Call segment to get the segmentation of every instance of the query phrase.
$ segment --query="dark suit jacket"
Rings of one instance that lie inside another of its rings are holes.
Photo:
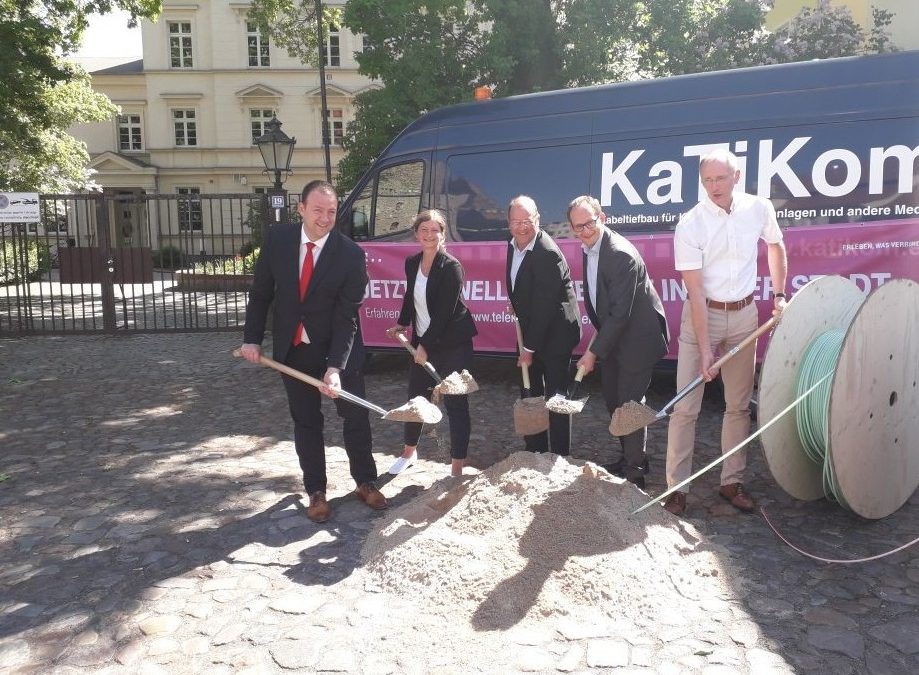
[[[604,227],[600,247],[596,290],[597,308],[590,301],[586,252],[582,255],[585,283],[585,304],[588,316],[598,333],[590,349],[600,360],[615,360],[623,370],[641,370],[652,366],[668,351],[669,331],[661,302],[648,276],[645,264],[639,252],[629,241],[617,233]]]
[[[364,353],[359,327],[358,310],[363,299],[368,281],[364,252],[359,246],[335,230],[331,231],[318,259],[303,301],[299,300],[299,255],[301,226],[297,224],[280,224],[267,230],[255,271],[247,305],[244,338],[246,343],[260,344],[264,336],[268,307],[273,303],[273,352],[275,360],[284,362],[298,325],[302,322],[311,343],[327,351],[327,366],[343,369],[348,365],[359,368],[363,365]]]
[[[465,343],[478,333],[470,313],[462,301],[463,270],[458,260],[444,251],[439,251],[435,257],[428,278],[425,296],[431,323],[419,340],[415,323],[414,286],[422,256],[421,252],[406,259],[405,268],[407,286],[398,322],[401,326],[411,325],[413,329],[411,342],[413,346],[422,345],[428,350],[438,347],[452,347]]]
[[[537,234],[533,250],[528,252],[521,263],[513,290],[509,294],[514,311],[519,320],[526,348],[541,354],[569,357],[581,336],[578,305],[574,292],[568,264],[558,247],[549,235],[540,230]],[[510,273],[513,256],[513,242],[509,241],[507,250],[506,277],[507,288],[511,288]]]

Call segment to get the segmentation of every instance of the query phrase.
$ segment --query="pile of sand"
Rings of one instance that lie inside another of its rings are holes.
[[[438,407],[423,397],[421,396],[416,396],[403,405],[387,412],[384,418],[388,420],[404,422],[420,422],[432,424],[439,422],[442,418],[442,413]]]
[[[561,394],[556,394],[546,401],[545,407],[552,412],[567,415],[581,413],[586,402],[586,398],[577,400],[569,399],[565,396]]]
[[[479,390],[478,385],[468,370],[465,369],[460,372],[455,371],[444,377],[442,381],[435,386],[434,392],[444,395],[460,395],[472,393]]]
[[[613,477],[595,466],[552,455],[518,452],[466,482],[441,481],[412,501],[392,511],[382,527],[370,535],[361,553],[369,573],[369,590],[392,592],[422,603],[431,613],[470,623],[477,630],[504,630],[523,620],[571,614],[590,608],[642,626],[663,612],[671,616],[698,606],[700,599],[731,596],[721,564],[697,531],[656,506],[634,516],[630,513],[649,498],[631,484]]]

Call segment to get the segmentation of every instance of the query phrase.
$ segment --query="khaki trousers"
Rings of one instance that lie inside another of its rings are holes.
[[[725,400],[725,411],[722,424],[721,443],[722,453],[732,448],[749,435],[750,424],[749,407],[754,385],[756,344],[748,347],[727,361],[721,369]],[[692,473],[692,460],[695,444],[696,421],[702,405],[704,387],[699,386],[676,405],[669,419],[666,471],[668,488],[686,480]],[[740,310],[732,311],[707,308],[709,339],[717,358],[738,344],[758,327],[758,314],[755,302]],[[692,324],[688,300],[683,306],[679,342],[676,386],[678,391],[688,384],[699,374],[700,358],[697,339]],[[741,482],[746,463],[746,449],[737,452],[721,464],[721,485]]]

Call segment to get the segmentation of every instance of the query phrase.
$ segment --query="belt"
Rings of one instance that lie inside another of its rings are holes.
[[[708,299],[706,299],[706,304],[709,308],[730,311],[736,311],[742,309],[752,303],[754,299],[754,294],[752,293],[745,298],[737,301],[728,302],[724,302]]]

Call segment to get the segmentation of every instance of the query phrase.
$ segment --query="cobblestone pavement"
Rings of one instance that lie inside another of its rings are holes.
[[[399,649],[399,629],[388,622],[411,613],[411,599],[387,598],[364,589],[359,548],[379,518],[353,497],[343,450],[329,448],[333,520],[319,526],[306,519],[288,417],[278,376],[230,358],[239,336],[212,334],[118,337],[78,336],[0,340],[0,671],[19,673],[124,672],[215,673],[342,672],[349,673],[558,672],[761,673],[919,673],[919,546],[865,565],[827,565],[804,558],[777,540],[760,515],[740,514],[716,496],[717,470],[694,483],[687,516],[731,561],[738,601],[727,610],[717,601],[702,605],[698,617],[664,617],[642,637],[599,623],[586,629],[547,622],[538,633],[484,634],[462,654],[438,649],[438,635],[426,636],[431,648],[408,653]],[[785,495],[773,482],[756,445],[751,449],[748,487],[787,535],[804,548],[832,559],[873,555],[914,539],[919,528],[919,494],[889,518],[870,523],[828,502],[801,503]],[[510,408],[517,395],[517,372],[510,361],[479,359],[474,373],[483,390],[471,399],[474,426],[470,462],[481,470],[523,446],[510,430]],[[442,439],[426,437],[419,465],[381,486],[393,505],[403,504],[445,476],[448,451]],[[610,442],[599,395],[589,377],[584,387],[593,397],[575,423],[574,458],[603,462]],[[388,408],[404,402],[406,354],[378,356],[368,369],[368,398]],[[719,417],[716,402],[707,402],[700,422],[697,467],[717,454]],[[376,460],[382,473],[400,449],[401,425],[374,422]],[[648,494],[662,493],[665,424],[650,430],[651,466]],[[672,393],[672,382],[662,377],[648,403],[657,409]],[[337,416],[327,415],[329,443],[341,439]]]

